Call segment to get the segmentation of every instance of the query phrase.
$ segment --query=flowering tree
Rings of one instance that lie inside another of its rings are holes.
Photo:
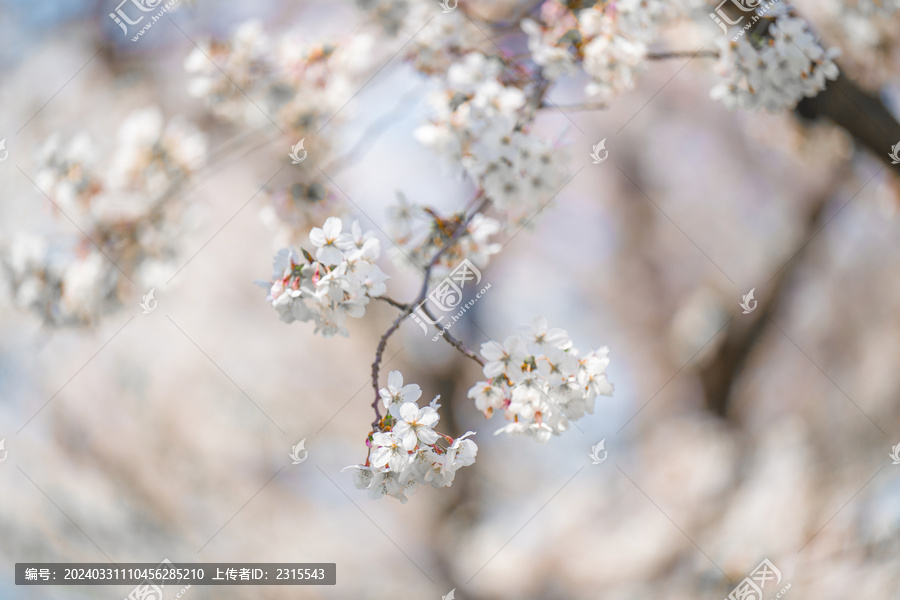
[[[356,486],[402,500],[419,485],[450,486],[459,467],[473,464],[478,449],[469,432],[456,438],[438,432],[438,398],[420,407],[421,389],[393,370],[383,382],[381,366],[388,339],[409,319],[427,319],[446,342],[483,368],[484,380],[473,384],[467,395],[487,418],[498,412],[508,421],[496,433],[523,434],[543,442],[593,411],[597,397],[611,395],[606,347],[579,353],[566,332],[539,318],[501,341],[486,341],[476,353],[447,331],[427,302],[461,263],[483,270],[510,239],[534,222],[572,178],[571,154],[588,155],[587,148],[571,148],[536,133],[539,113],[604,109],[632,87],[651,62],[679,58],[718,60],[719,83],[708,93],[729,109],[825,115],[884,158],[890,146],[884,142],[900,128],[884,107],[838,73],[836,48],[824,47],[801,14],[781,2],[728,2],[712,7],[699,0],[548,1],[511,5],[503,19],[480,14],[475,4],[404,0],[360,0],[367,22],[362,32],[310,44],[287,34],[273,38],[255,21],[239,28],[231,39],[202,41],[185,60],[191,91],[221,121],[277,129],[295,164],[310,160],[289,186],[268,188],[264,215],[282,248],[275,257],[267,298],[284,322],[310,322],[321,336],[347,335],[347,320],[364,318],[373,301],[396,308],[397,316],[380,338],[371,367],[374,421],[365,436],[365,457],[353,467]],[[176,192],[208,161],[205,138],[196,127],[175,118],[166,124],[159,110],[150,108],[124,121],[109,161],[99,161],[88,140],[49,141],[39,154],[35,182],[62,215],[81,214],[88,243],[60,248],[35,235],[15,241],[3,260],[17,305],[37,312],[48,325],[90,324],[124,303],[129,282],[146,290],[172,278],[179,250],[176,233],[190,222]],[[414,138],[471,188],[451,211],[399,196],[383,239],[347,215],[352,212],[331,176],[347,159],[337,154],[336,131],[349,126],[343,110],[350,98],[398,55],[428,86],[431,118],[417,129]],[[390,269],[381,258],[381,245],[387,241],[394,268],[416,271],[422,282],[416,297],[399,301],[389,293]],[[556,86],[574,80],[584,87],[584,103],[561,107],[552,99]],[[843,7],[861,22],[870,14],[896,12],[897,3],[857,2]],[[844,109],[866,101],[874,127]],[[868,38],[877,45],[880,32],[873,26]]]

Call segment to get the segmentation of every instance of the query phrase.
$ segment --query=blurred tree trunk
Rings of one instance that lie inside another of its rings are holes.
[[[716,415],[733,421],[735,416],[730,409],[735,384],[749,356],[767,329],[784,294],[785,289],[799,261],[794,258],[825,224],[823,218],[826,206],[832,195],[826,188],[812,204],[807,214],[800,239],[801,244],[788,264],[779,271],[767,285],[762,298],[758,299],[759,308],[750,318],[734,319],[726,332],[724,341],[701,369],[700,378],[704,389],[707,408]],[[900,142],[900,124],[880,99],[862,89],[842,71],[837,80],[828,82],[826,89],[813,98],[805,98],[798,105],[795,111],[798,117],[808,120],[827,119],[847,132],[860,146],[869,150],[887,167],[900,176],[900,164],[893,165],[888,155],[893,145]],[[721,6],[733,21],[746,15],[731,2]],[[766,26],[769,22],[761,19],[752,29]]]

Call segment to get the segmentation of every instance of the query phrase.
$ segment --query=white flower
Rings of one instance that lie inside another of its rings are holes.
[[[568,335],[565,330],[558,328],[549,329],[547,319],[543,317],[539,317],[534,320],[531,326],[520,326],[520,336],[525,340],[527,350],[533,354],[540,354],[545,353],[552,348],[557,348],[562,349],[571,342]]]
[[[451,246],[446,248],[450,235],[446,223],[455,224],[455,217],[446,218],[437,216],[433,211],[426,211],[423,207],[410,204],[401,195],[400,202],[388,209],[392,219],[389,234],[397,244],[391,255],[399,267],[412,268],[416,265],[420,271],[431,263],[435,253],[442,249],[444,250],[431,272],[436,281],[458,266],[463,259],[467,258],[479,269],[487,265],[491,256],[499,252],[502,246],[489,239],[500,231],[501,225],[496,219],[477,213],[471,218],[464,233],[458,236]]]
[[[580,358],[564,329],[550,328],[545,318],[538,318],[528,327],[519,327],[520,335],[507,337],[502,347],[493,342],[482,344],[481,353],[486,360],[483,370],[486,380],[477,383],[469,389],[468,395],[488,418],[496,411],[501,411],[510,422],[495,433],[519,434],[530,436],[542,442],[568,429],[569,423],[593,412],[595,400],[598,395],[612,395],[613,389],[606,376],[606,368],[609,363],[606,347]]]
[[[631,89],[634,85],[636,73],[644,68],[644,61],[647,49],[644,42],[623,30],[619,18],[599,4],[591,8],[580,11],[578,17],[581,32],[585,41],[583,51],[583,68],[592,79],[586,90],[589,95],[600,95],[607,97]]]
[[[579,368],[577,378],[578,382],[583,385],[588,397],[592,400],[598,395],[612,395],[613,388],[606,376],[606,369],[609,363],[608,352],[608,348],[604,347],[583,357],[579,363]]]
[[[713,99],[721,100],[729,110],[736,108],[751,110],[766,109],[771,112],[793,108],[802,98],[815,96],[825,88],[826,80],[835,80],[840,72],[833,61],[839,54],[839,50],[833,48],[826,51],[818,44],[804,20],[790,15],[788,9],[770,10],[764,17],[771,22],[760,41],[740,30],[738,40],[726,40],[721,43],[720,71],[725,80],[714,88],[710,94]]]
[[[380,470],[374,472],[371,482],[369,484],[369,496],[374,499],[378,499],[386,495],[394,496],[404,503],[408,500],[405,494],[408,488],[400,479],[399,473],[388,470]]]
[[[318,246],[315,260],[305,251],[301,257],[294,249],[282,249],[275,258],[272,282],[263,284],[269,291],[268,299],[284,321],[314,321],[316,331],[327,337],[335,334],[348,335],[344,326],[348,317],[359,318],[364,316],[369,300],[385,293],[387,277],[375,263],[380,254],[380,242],[369,232],[363,232],[356,221],[351,227],[351,233],[343,233],[341,219],[329,217],[322,228],[315,228],[309,233],[310,240]]]
[[[403,375],[396,371],[390,373],[388,387],[379,391],[384,404],[390,407],[389,415],[378,424],[379,430],[372,433],[369,454],[365,465],[353,465],[355,487],[368,489],[371,497],[376,499],[388,494],[405,503],[407,494],[415,491],[419,485],[430,485],[434,487],[445,487],[452,484],[457,469],[474,463],[478,448],[473,441],[465,439],[474,434],[470,431],[455,440],[433,430],[439,421],[437,396],[428,406],[420,408],[416,402],[421,395],[421,389],[415,384],[403,385]]]
[[[445,470],[455,470],[462,466],[468,466],[474,464],[477,451],[477,446],[472,440],[465,439],[476,433],[469,431],[462,436],[456,439],[447,450],[445,461]]]
[[[492,378],[503,374],[514,383],[522,381],[524,377],[522,370],[522,365],[525,360],[526,356],[522,348],[523,344],[521,338],[514,336],[509,336],[504,341],[502,347],[493,341],[484,342],[481,347],[481,354],[487,361],[483,369],[485,376]]]
[[[370,455],[370,460],[373,466],[377,468],[386,466],[395,471],[400,471],[408,463],[408,453],[407,449],[400,438],[392,433],[375,432],[372,438],[373,449]]]
[[[522,30],[528,35],[528,47],[533,60],[542,67],[542,75],[549,80],[555,80],[562,76],[571,75],[577,71],[573,54],[567,49],[558,45],[556,40],[536,22],[530,19],[523,19],[521,24]]]
[[[327,265],[335,265],[342,261],[344,256],[342,250],[352,247],[353,239],[351,235],[342,233],[343,226],[340,218],[329,216],[322,228],[314,227],[309,234],[309,241],[318,248],[316,255],[317,260]]]
[[[489,381],[485,381],[476,383],[468,392],[468,397],[473,399],[477,408],[483,412],[488,419],[495,410],[505,407],[509,404],[509,393],[508,386],[502,382],[495,384]]]
[[[578,361],[574,354],[564,351],[556,347],[545,347],[543,352],[535,352],[535,354],[542,354],[541,358],[536,361],[538,373],[552,387],[558,387],[568,383],[576,373],[578,366]]]
[[[427,444],[434,444],[439,437],[431,428],[438,422],[439,417],[436,411],[429,407],[418,408],[414,401],[410,401],[391,406],[391,413],[397,421],[394,425],[392,430],[395,436],[401,439],[404,446],[407,450],[413,450],[419,441]]]
[[[20,307],[34,310],[48,325],[88,324],[121,307],[126,300],[120,280],[124,273],[130,273],[137,286],[145,290],[161,285],[159,274],[171,268],[187,228],[182,195],[173,192],[201,166],[205,152],[205,138],[192,124],[176,118],[167,123],[158,107],[148,107],[129,113],[118,129],[107,136],[113,145],[103,156],[87,134],[82,133],[67,141],[53,135],[37,152],[35,182],[62,211],[77,222],[88,239],[98,240],[103,250],[93,251],[76,244],[48,243],[41,256],[24,264],[13,254],[1,253],[0,262],[10,276],[10,292]]]
[[[379,394],[386,408],[395,403],[416,402],[422,394],[421,388],[416,384],[403,385],[403,375],[398,371],[391,371],[388,377],[388,387],[380,389]]]

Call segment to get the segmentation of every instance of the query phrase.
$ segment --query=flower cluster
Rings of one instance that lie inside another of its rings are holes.
[[[132,282],[149,288],[161,284],[173,273],[184,217],[184,207],[176,201],[174,191],[203,165],[206,153],[206,138],[190,123],[176,117],[166,124],[158,108],[146,108],[130,114],[119,128],[114,149],[98,148],[85,133],[64,144],[58,136],[51,137],[39,151],[35,184],[65,216],[78,223],[85,236],[73,243],[54,241],[37,236],[13,238],[3,257],[16,305],[39,313],[45,322],[56,325],[89,323],[120,306]]]
[[[427,406],[421,407],[416,403],[422,393],[417,384],[404,384],[402,374],[395,370],[388,375],[388,386],[379,390],[380,402],[388,413],[379,423],[379,431],[372,432],[367,441],[369,453],[365,464],[348,467],[356,469],[353,483],[360,489],[368,489],[371,497],[393,496],[406,503],[406,493],[413,493],[419,485],[430,485],[434,488],[451,486],[458,468],[474,464],[477,446],[469,437],[475,433],[470,431],[456,439],[439,433],[434,430],[439,420],[437,397]]]
[[[543,442],[567,429],[569,421],[575,421],[592,412],[597,395],[611,396],[613,388],[607,378],[608,349],[604,347],[581,356],[564,329],[549,328],[546,318],[537,318],[530,327],[522,326],[518,335],[507,337],[502,346],[490,340],[481,346],[481,355],[487,360],[483,372],[487,380],[476,383],[467,393],[488,419],[495,411],[502,410],[509,423],[495,433],[524,434]]]
[[[825,88],[826,81],[838,78],[838,68],[833,61],[840,53],[836,48],[825,49],[817,42],[805,20],[791,15],[790,10],[778,4],[760,18],[764,22],[759,35],[741,30],[737,40],[727,40],[721,44],[720,70],[725,80],[711,91],[711,98],[720,100],[730,109],[739,108],[753,110],[764,108],[772,112],[793,108],[802,98],[815,96]]]
[[[477,212],[465,225],[465,231],[458,235],[450,247],[445,249],[457,231],[466,221],[466,214],[457,214],[444,218],[431,209],[422,205],[409,203],[401,193],[397,203],[389,209],[390,235],[397,245],[388,251],[396,264],[401,267],[413,266],[421,270],[431,263],[437,252],[444,250],[432,270],[432,277],[439,278],[457,266],[466,257],[479,268],[485,267],[491,256],[499,252],[501,245],[489,239],[500,231],[500,222]]]
[[[550,80],[575,73],[579,62],[591,80],[586,89],[586,93],[606,98],[632,88],[637,73],[644,68],[648,42],[654,37],[659,26],[674,17],[677,13],[674,3],[658,0],[625,0],[596,4],[592,7],[574,12],[557,0],[547,0],[541,7],[540,22],[529,19],[522,20],[522,29],[527,35],[531,59],[541,67],[543,76]]]
[[[502,61],[477,52],[466,54],[462,61],[451,66],[447,73],[446,88],[432,97],[432,106],[436,115],[432,122],[417,129],[415,135],[418,140],[443,155],[451,165],[459,165],[484,193],[503,217],[502,224],[511,230],[530,220],[563,186],[566,173],[562,153],[548,142],[526,131],[522,125],[524,112],[529,108],[520,81],[507,85]]]
[[[866,87],[876,87],[880,84],[865,81],[869,76],[876,75],[875,81],[882,81],[891,76],[896,69],[891,58],[897,45],[896,36],[892,34],[897,30],[898,14],[900,10],[900,0],[824,0],[821,7],[828,13],[828,21],[822,25],[821,20],[816,21],[827,31],[829,38],[838,43],[842,49],[847,51],[848,56],[854,67],[854,78],[863,82]]]
[[[357,0],[356,4],[366,12],[367,21],[376,25],[386,34],[404,42],[403,56],[418,72],[431,75],[444,72],[461,56],[472,50],[487,49],[492,47],[490,39],[465,14],[463,10],[453,10],[434,18],[435,12],[440,10],[440,3],[435,0]],[[455,5],[456,0],[450,0],[450,5]]]
[[[869,17],[890,17],[900,9],[900,0],[846,0],[843,2],[848,12],[853,11],[861,15]]]
[[[363,34],[349,36],[339,44],[324,42],[302,42],[303,36],[285,35],[279,39],[272,39],[266,35],[259,21],[251,21],[241,25],[229,41],[201,41],[184,62],[185,69],[193,77],[188,88],[192,95],[205,99],[210,109],[219,117],[232,122],[265,125],[270,117],[295,136],[317,130],[337,113],[356,89],[365,81],[364,77],[377,58],[373,55],[374,37]],[[245,94],[255,100],[249,103]]]
[[[306,41],[306,36],[287,33],[279,37],[268,36],[259,21],[249,21],[239,27],[229,40],[201,40],[184,62],[185,70],[190,74],[189,93],[204,100],[213,115],[225,121],[239,125],[250,125],[259,131],[274,131],[273,122],[286,135],[285,146],[292,146],[303,139],[316,163],[323,164],[332,159],[334,151],[333,136],[317,135],[327,124],[334,128],[350,111],[344,109],[351,96],[364,85],[372,70],[383,63],[374,36],[361,32],[331,41]],[[275,185],[265,191],[269,202],[262,210],[261,219],[275,232],[274,239],[281,244],[300,235],[328,214],[340,214],[345,207],[325,185],[325,180],[318,169],[297,169],[291,171],[294,181],[283,186]]]
[[[380,255],[380,242],[371,232],[363,233],[357,221],[352,224],[350,233],[344,232],[341,218],[329,217],[321,228],[313,228],[309,235],[310,242],[316,247],[315,256],[302,249],[302,256],[293,249],[283,249],[275,256],[273,282],[260,284],[269,289],[268,300],[279,313],[283,321],[313,321],[317,332],[329,337],[335,334],[348,335],[344,325],[348,317],[362,317],[371,298],[385,294],[387,277],[375,263]]]

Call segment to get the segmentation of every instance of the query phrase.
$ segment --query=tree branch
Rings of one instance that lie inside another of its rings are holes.
[[[658,52],[653,52],[647,53],[646,58],[649,60],[660,60],[684,58],[719,58],[719,52],[712,50],[704,50],[702,49],[698,51],[680,51]]]
[[[881,100],[865,91],[845,75],[842,68],[837,80],[827,82],[827,88],[814,97],[803,99],[796,108],[796,114],[807,119],[826,118],[845,130],[864,147],[871,151],[896,173],[900,175],[900,164],[892,165],[888,158],[891,147],[900,140],[900,125]],[[746,14],[737,8],[734,3],[726,3],[722,9],[735,19]],[[746,35],[759,31],[771,21],[760,19]]]
[[[731,410],[735,386],[749,357],[767,329],[786,292],[787,286],[800,261],[794,260],[823,226],[828,202],[834,196],[833,191],[846,176],[846,168],[837,171],[831,179],[818,189],[807,213],[797,247],[786,264],[768,282],[758,300],[757,309],[750,315],[738,315],[728,328],[724,340],[715,353],[701,368],[699,374],[707,407],[711,412],[724,419],[735,420]]]
[[[896,174],[900,175],[900,164],[892,164],[888,156],[892,146],[900,141],[900,125],[880,99],[863,90],[841,72],[837,80],[830,82],[823,92],[812,98],[806,98],[798,104],[796,111],[799,116],[807,119],[826,118],[847,131],[859,143],[869,150]]]
[[[392,306],[401,310],[405,310],[408,305],[395,300],[387,296],[379,296],[374,299],[382,301]]]
[[[426,298],[432,270],[442,256],[462,235],[475,215],[485,209],[489,202],[488,198],[483,198],[479,204],[463,222],[459,224],[444,246],[437,251],[423,272],[423,283],[417,298],[403,307],[400,314],[391,326],[380,338],[371,372],[372,382],[375,393],[375,398],[372,406],[377,417],[373,423],[373,430],[377,430],[382,418],[378,404],[380,400],[378,379],[381,364],[388,339],[399,327],[402,321]],[[482,197],[483,191],[477,196]],[[393,301],[385,300],[390,303]]]
[[[460,341],[438,324],[436,318],[427,305],[423,304],[422,309],[428,318],[432,321],[435,328],[440,332],[442,332],[441,337],[452,346],[465,356],[476,362],[483,368],[485,364],[483,359],[469,349]]]

